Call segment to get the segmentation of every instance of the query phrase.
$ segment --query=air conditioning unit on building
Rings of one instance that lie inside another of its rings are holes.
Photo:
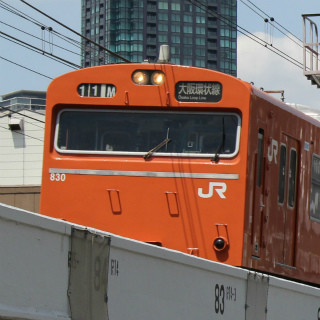
[[[9,129],[13,131],[22,130],[23,128],[23,119],[13,118],[14,117],[9,117],[9,121],[8,123]]]

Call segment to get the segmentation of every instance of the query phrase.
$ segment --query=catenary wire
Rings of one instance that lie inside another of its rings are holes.
[[[53,78],[36,71],[24,66],[13,61],[8,59],[1,56],[0,55],[0,59],[2,59],[10,63],[25,69],[39,75],[43,77],[45,77],[51,80],[53,80]]]
[[[22,46],[38,53],[45,55],[50,58],[51,58],[56,61],[58,60],[62,63],[74,69],[78,69],[82,67],[80,66],[67,60],[52,54],[25,42],[10,35],[1,31],[0,30],[0,35],[4,36],[2,37]]]
[[[303,41],[300,39],[290,31],[283,26],[275,20],[273,21],[288,33],[301,42]],[[266,16],[270,19],[271,17],[267,14],[251,1],[249,0],[245,0],[248,2],[256,8]],[[242,0],[239,1],[243,2]]]
[[[55,30],[53,30],[53,28],[45,26],[44,24],[13,7],[6,3],[2,0],[0,0],[0,8],[4,9],[15,15],[28,21],[34,24],[43,30],[47,30],[58,37],[62,40],[79,48],[81,48],[80,42],[64,35],[60,33]],[[57,45],[52,43],[51,45],[55,47],[59,47],[60,49],[68,51],[72,53],[77,54],[70,50]],[[29,35],[37,38],[38,37],[29,34]],[[47,42],[49,42],[42,39],[40,40]],[[10,26],[18,30],[17,28]],[[77,55],[81,56],[80,54]]]
[[[191,4],[195,5],[195,6],[220,20],[222,22],[236,27],[238,31],[239,32],[257,43],[263,46],[272,52],[276,54],[291,63],[295,65],[301,69],[303,69],[303,66],[301,62],[293,58],[284,52],[277,48],[273,46],[271,46],[264,40],[253,34],[244,28],[240,26],[236,23],[217,13],[209,9],[208,6],[200,1],[194,0],[188,0]]]
[[[30,116],[25,115],[19,111],[15,111],[11,110],[8,108],[1,106],[0,107],[1,109],[7,111],[11,113],[9,114],[18,114],[24,117],[37,121],[41,123],[45,123],[45,121],[38,119],[34,118]]]
[[[5,1],[1,0],[0,1],[0,7],[20,17],[33,23],[34,23],[40,27],[43,25],[42,23],[31,17],[21,11],[20,11],[12,6],[6,3]]]
[[[18,28],[6,23],[2,21],[0,21],[0,23],[5,25],[15,30],[25,34],[36,39],[43,41],[48,44],[52,44],[50,42],[34,35]],[[56,44],[53,45],[58,48],[68,52],[76,55],[80,56],[82,55],[78,53]]]
[[[44,25],[44,24],[33,18],[29,16],[9,5],[2,0],[0,0],[0,2],[4,3],[5,5],[0,4],[0,8],[2,8],[20,17],[25,19],[30,22],[33,23],[39,27],[43,30],[47,30],[64,41],[76,47],[81,49],[82,47],[81,43],[78,41],[60,33],[52,28]],[[94,52],[98,50],[96,49],[91,47],[86,49],[90,52]],[[98,62],[98,58],[91,58],[92,60]],[[58,23],[56,20],[48,16],[51,19]],[[72,29],[67,27],[63,25],[66,28],[72,30]],[[91,41],[92,43],[97,45],[95,42]],[[52,45],[58,47],[56,46],[58,45],[54,44]],[[46,15],[46,14],[39,11],[43,14]],[[86,40],[90,41],[90,38]],[[38,11],[35,7],[34,9]],[[64,49],[68,51],[70,50],[66,49]],[[130,62],[129,60],[126,62]],[[81,36],[80,34],[77,35]]]
[[[15,132],[17,134],[19,134],[33,139],[37,140],[41,142],[45,142],[43,141],[45,140],[37,138],[26,134],[22,132],[16,131],[16,130],[12,132]],[[11,129],[4,127],[0,125],[0,128],[7,130],[12,131]]]
[[[70,31],[93,44],[109,53],[109,54],[114,56],[124,61],[124,62],[131,63],[131,61],[112,51],[102,46],[98,43],[84,36],[80,33],[76,31],[57,20],[45,13],[33,6],[24,0],[20,0],[20,1],[38,12],[43,15]]]
[[[258,12],[242,0],[239,1],[241,2],[252,11],[262,18],[265,22],[270,24],[272,26],[282,34],[289,39],[302,48],[302,41],[292,33],[284,27],[278,23],[275,19],[271,17],[255,5],[250,1],[248,0],[247,1],[265,15],[263,16]],[[275,24],[279,25],[282,29],[283,29],[288,33],[286,33],[283,31],[278,27]],[[268,21],[267,22],[265,21],[266,17],[268,17]],[[300,43],[295,40],[296,39],[301,42]],[[287,34],[289,34],[293,37],[291,37]],[[295,39],[291,38],[294,37]]]
[[[268,17],[268,23],[269,23],[277,30],[282,34],[293,42],[301,48],[303,49],[304,48],[303,43],[304,42],[289,30],[278,22],[277,20],[273,18],[265,12],[250,0],[245,0],[249,3],[262,13],[265,17]],[[261,17],[263,17],[258,13],[251,7],[242,0],[239,0],[250,9]],[[312,55],[312,52],[309,51],[305,52],[309,55]],[[310,68],[306,66],[305,67],[305,68],[310,70]],[[320,58],[317,60],[320,61]],[[279,27],[275,26],[278,25]],[[284,31],[280,30],[283,29]]]

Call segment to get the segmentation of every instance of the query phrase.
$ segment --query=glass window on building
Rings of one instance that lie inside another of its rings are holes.
[[[131,47],[131,51],[141,51],[141,53],[143,49],[143,45],[141,44],[132,44]]]
[[[205,57],[206,53],[206,50],[203,48],[196,48],[196,56],[203,57]]]
[[[184,33],[190,33],[188,34],[192,33],[192,26],[185,25],[183,29]]]
[[[158,4],[158,9],[168,10],[168,1],[159,1]]]
[[[203,45],[204,46],[206,42],[206,39],[205,38],[197,37],[196,38],[196,45]]]
[[[223,49],[225,46],[226,48],[230,48],[230,41],[228,40],[223,39],[221,40],[220,41],[220,45]]]
[[[184,11],[186,12],[190,12],[191,14],[192,10],[193,5],[189,4],[185,4],[184,7]]]
[[[166,34],[159,34],[158,37],[158,41],[164,43],[168,43],[168,35]]]
[[[206,31],[205,27],[196,27],[196,33],[197,35],[202,34],[200,35],[205,35]]]
[[[193,40],[192,37],[188,36],[184,37],[184,44],[192,45],[193,44]]]
[[[171,14],[171,21],[178,22],[180,22],[181,18],[180,19],[180,14]]]
[[[171,53],[174,55],[180,55],[180,46],[172,46],[171,49]]]
[[[196,16],[196,23],[203,24],[205,24],[206,21],[205,16]]]
[[[196,59],[195,64],[196,67],[200,67],[204,68],[206,65],[205,64],[205,60],[203,59]]]
[[[178,2],[174,2],[172,3],[171,4],[171,10],[176,11],[180,11],[181,10],[180,7],[180,3]]]
[[[183,47],[184,52],[183,50],[184,55],[188,56],[192,56],[192,47],[186,46]]]
[[[222,28],[220,30],[220,36],[228,37],[232,36],[231,35],[230,29]]]
[[[171,36],[171,42],[175,44],[179,44],[180,42],[180,36],[173,36],[175,35]]]
[[[190,15],[184,15],[183,19],[184,17],[184,22],[191,23],[192,23],[192,16]]]
[[[176,65],[180,64],[180,58],[178,57],[174,57],[174,55],[171,59],[171,62],[174,64],[178,64]]]
[[[168,13],[160,12],[158,14],[158,20],[161,20],[168,21]]]
[[[159,23],[158,26],[158,31],[162,31],[167,32],[168,30],[168,24],[166,23]]]
[[[191,66],[192,64],[192,58],[184,58],[183,60],[183,64],[186,65]]]
[[[133,54],[132,57],[132,62],[138,62],[138,63],[142,61],[143,61],[143,57],[142,54]]]
[[[180,24],[172,24],[171,27],[171,31],[174,32],[180,32]]]

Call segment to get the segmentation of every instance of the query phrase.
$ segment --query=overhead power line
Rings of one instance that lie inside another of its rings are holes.
[[[51,43],[53,42],[48,41],[43,38],[38,37],[30,33],[20,29],[16,27],[6,23],[2,21],[0,21],[0,25],[1,24],[5,25],[13,29],[29,36],[36,39],[41,41],[45,43],[56,47],[60,49],[76,55],[81,56],[78,52],[75,52],[59,45],[55,44]]]
[[[0,109],[10,112],[10,114],[18,114],[22,116],[33,120],[41,123],[45,123],[45,121],[38,119],[35,118],[24,114],[19,111],[14,111],[8,108],[1,106],[0,105]]]
[[[303,69],[303,64],[299,61],[274,46],[269,45],[269,43],[244,28],[240,26],[235,22],[216,12],[208,8],[210,7],[206,5],[206,4],[198,0],[188,0],[190,3],[202,10],[208,14],[216,18],[222,22],[236,28],[237,31],[254,41],[260,45],[264,46],[267,49],[276,54],[282,58],[293,64],[301,69]]]
[[[91,43],[110,54],[111,55],[118,58],[125,62],[130,63],[131,63],[131,61],[110,50],[102,46],[98,43],[86,37],[69,27],[57,20],[45,13],[33,6],[24,0],[19,0],[22,2],[33,9],[60,25],[70,31],[82,38]]]
[[[44,142],[43,139],[41,139],[28,135],[23,132],[22,132],[15,130],[15,131],[12,132],[16,132],[14,133],[19,134],[30,138],[33,139],[37,140],[41,142]],[[11,129],[1,126],[0,127],[1,128],[7,130],[12,131]]]
[[[279,23],[272,17],[266,13],[257,6],[250,1],[251,0],[245,0],[248,2],[247,4],[244,0],[240,0],[244,5],[260,17],[262,18],[265,23],[268,23],[286,37],[302,48],[303,47],[302,42],[299,38]],[[254,9],[248,4],[249,2],[252,5],[263,14],[264,15],[262,15]],[[283,29],[284,30],[286,31],[284,33]],[[278,25],[279,27],[275,26]]]
[[[75,69],[78,69],[82,67],[69,61],[53,54],[36,47],[30,44],[8,34],[1,31],[0,30],[0,35],[4,36],[6,39],[14,42],[24,47],[34,51],[41,54],[45,55],[57,61],[59,61],[66,65]]]
[[[81,50],[82,46],[80,41],[71,38],[57,31],[51,27],[46,26],[41,22],[29,16],[15,8],[11,6],[2,0],[0,0],[0,8],[1,8],[11,13],[16,15],[20,18],[22,18],[33,24],[37,27],[42,30],[42,38],[40,38],[2,21],[0,23],[5,25],[13,29],[28,35],[29,36],[42,41],[43,45],[42,49],[44,50],[46,44],[48,44],[51,49],[50,51],[53,52],[53,48],[57,48],[70,53],[77,55],[81,57],[81,54],[73,51],[64,47],[53,42],[53,35],[65,42]],[[45,41],[45,31],[49,32],[50,41]],[[97,49],[91,47],[86,49],[90,51],[96,51]],[[96,60],[95,57],[91,59]]]
[[[49,78],[47,79],[53,80],[53,78],[36,71],[22,65],[5,58],[1,56],[0,55],[0,59],[2,59],[10,63],[25,69],[41,76],[44,77]]]
[[[300,39],[290,31],[275,20],[274,19],[274,23],[275,23],[289,34],[301,42],[303,41]],[[271,16],[266,13],[251,1],[249,0],[245,0],[248,2],[257,9],[265,15],[265,17],[271,18]],[[245,3],[241,0],[239,0],[243,3]]]

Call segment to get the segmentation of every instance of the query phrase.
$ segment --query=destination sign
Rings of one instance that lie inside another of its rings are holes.
[[[111,98],[115,96],[116,94],[116,88],[114,85],[110,84],[99,84],[85,83],[78,86],[78,92],[81,97],[100,97]]]
[[[217,82],[178,82],[175,87],[175,96],[178,101],[185,102],[217,102],[221,100],[222,96],[222,87],[221,83]]]

